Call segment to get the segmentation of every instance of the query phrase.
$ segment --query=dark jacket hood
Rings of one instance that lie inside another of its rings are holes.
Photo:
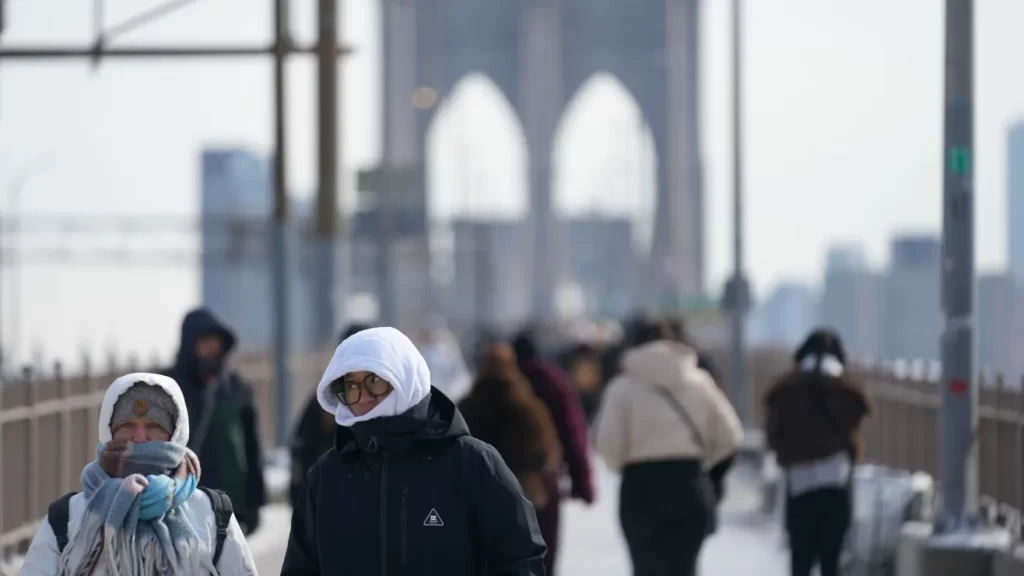
[[[237,342],[234,332],[210,310],[206,308],[198,308],[186,314],[183,320],[178,353],[175,366],[177,372],[183,374],[193,374],[197,368],[197,360],[195,354],[195,345],[197,340],[204,336],[212,334],[220,335],[224,341],[224,355],[229,354],[234,348]]]
[[[471,435],[466,422],[459,410],[449,398],[436,388],[432,387],[429,395],[407,411],[396,416],[381,417],[356,423],[348,427],[338,426],[335,433],[335,449],[343,453],[360,450],[368,452],[373,452],[381,448],[398,448],[419,442],[435,441]]]

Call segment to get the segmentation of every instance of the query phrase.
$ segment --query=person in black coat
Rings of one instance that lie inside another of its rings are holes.
[[[253,389],[239,374],[230,368],[228,358],[236,345],[236,335],[209,309],[199,308],[189,312],[183,319],[178,353],[174,365],[163,373],[178,382],[188,409],[190,432],[189,446],[204,464],[199,486],[223,490],[231,500],[236,517],[246,536],[259,528],[261,507],[267,503],[261,442],[259,437],[258,412]]]
[[[335,446],[310,469],[305,487],[293,512],[290,536],[282,569],[282,576],[333,574],[397,576],[543,576],[546,548],[538,526],[535,511],[516,479],[494,448],[472,437],[463,417],[447,397],[431,385],[425,361],[407,337],[393,328],[371,328],[348,338],[339,346],[316,391],[322,409],[334,414],[337,424]]]

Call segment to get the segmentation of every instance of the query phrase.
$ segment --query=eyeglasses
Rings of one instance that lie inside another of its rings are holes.
[[[359,402],[364,390],[371,397],[376,399],[386,396],[391,390],[390,383],[375,374],[370,373],[360,381],[343,377],[335,380],[330,384],[331,393],[335,395],[342,404],[350,406]]]

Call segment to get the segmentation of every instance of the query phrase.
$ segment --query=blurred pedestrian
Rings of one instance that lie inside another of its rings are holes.
[[[294,507],[303,489],[308,471],[322,455],[334,446],[335,424],[334,416],[321,409],[315,388],[309,398],[294,431],[290,447],[290,458],[291,470],[289,495],[291,504]],[[342,332],[339,343],[354,334],[370,328],[368,324],[354,323]]]
[[[306,486],[293,512],[290,536],[282,570],[282,576],[329,574],[447,576],[543,576],[544,545],[532,505],[494,447],[472,437],[460,412],[442,392],[431,387],[429,371],[421,354],[404,334],[392,328],[369,328],[350,337],[339,345],[316,390],[322,409],[333,414],[338,425],[335,446],[310,469]]]
[[[564,368],[571,384],[578,396],[589,425],[592,422],[598,411],[604,387],[604,383],[601,370],[601,351],[596,347],[588,343],[578,343],[565,351],[563,356]]]
[[[765,395],[767,441],[785,472],[787,496],[785,506],[785,520],[791,551],[791,575],[810,576],[815,565],[820,566],[820,576],[838,576],[842,545],[852,520],[852,489],[853,467],[863,457],[863,444],[860,429],[862,422],[872,411],[870,400],[860,381],[845,370],[846,355],[838,335],[832,329],[818,329],[811,333],[794,354],[794,368],[772,386]]]
[[[229,367],[227,359],[237,343],[234,333],[208,309],[200,308],[187,313],[182,324],[180,344],[175,364],[167,373],[179,383],[189,411],[191,433],[189,447],[207,464],[201,482],[203,486],[223,490],[231,499],[239,522],[246,536],[256,530],[260,521],[260,509],[266,502],[262,451],[258,425],[258,411],[253,390],[240,375]]]
[[[578,396],[569,384],[567,375],[554,363],[541,357],[533,331],[527,328],[514,338],[513,347],[520,370],[526,377],[536,395],[544,402],[551,414],[563,449],[563,456],[571,483],[570,497],[592,504],[596,499],[590,460],[588,424]],[[550,479],[549,492],[551,496],[546,505],[537,509],[537,515],[548,551],[545,563],[548,575],[555,574],[559,544],[561,493],[559,488],[561,479],[559,475]]]
[[[664,322],[650,321],[637,331],[633,347],[624,354],[621,374],[608,386],[596,427],[596,446],[610,468],[622,471],[619,512],[621,525],[630,551],[634,574],[638,576],[695,576],[700,552],[706,537],[715,530],[717,500],[708,470],[737,451],[742,437],[742,430],[736,412],[706,371],[697,368],[697,355],[693,348],[677,340]]]
[[[40,524],[20,571],[23,576],[131,574],[150,575],[161,574],[227,576],[256,575],[253,559],[239,524],[232,514],[231,502],[222,492],[196,488],[202,477],[199,459],[187,446],[190,431],[187,405],[177,384],[168,377],[137,372],[116,379],[107,390],[99,410],[97,459],[86,466],[81,475],[83,492],[67,494],[50,505],[46,519]]]
[[[497,343],[484,351],[480,371],[469,394],[459,405],[472,435],[494,447],[519,481],[526,495],[537,508],[543,508],[551,497],[551,486],[557,486],[557,477],[562,461],[562,448],[549,410],[533,391],[525,377],[518,369],[514,352],[507,344]]]
[[[429,321],[425,337],[419,347],[431,373],[433,385],[440,390],[455,403],[459,402],[468,392],[471,385],[472,377],[464,359],[458,340],[452,332],[448,330],[442,318],[436,316]]]

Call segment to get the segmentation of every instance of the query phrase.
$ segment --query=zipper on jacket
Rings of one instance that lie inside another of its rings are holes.
[[[388,452],[384,450],[381,454],[382,458],[380,488],[381,493],[380,498],[380,524],[379,528],[381,564],[381,576],[387,576],[387,545],[388,541],[387,532],[387,486],[388,464]],[[371,439],[374,445],[376,444],[375,439]]]
[[[400,524],[400,554],[401,562],[403,566],[407,565],[408,561],[408,487],[403,487],[402,494]]]

